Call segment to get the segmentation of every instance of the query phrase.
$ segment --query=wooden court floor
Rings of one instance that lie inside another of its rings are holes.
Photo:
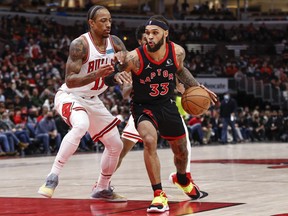
[[[55,156],[12,158],[0,157],[0,216],[33,215],[62,215],[92,216],[109,215],[159,215],[164,216],[185,215],[210,216],[281,216],[288,215],[288,143],[246,143],[233,145],[215,145],[196,147],[192,147],[191,166],[191,171],[194,179],[201,189],[208,192],[209,196],[199,201],[189,201],[188,197],[168,181],[169,174],[175,171],[171,149],[158,149],[162,167],[161,173],[163,186],[168,196],[170,211],[163,214],[147,214],[146,209],[150,204],[153,195],[145,168],[141,150],[131,151],[124,160],[121,166],[112,179],[112,184],[118,193],[128,198],[128,203],[110,203],[92,200],[90,198],[91,189],[98,176],[101,153],[76,154],[69,160],[60,176],[59,184],[52,199],[43,198],[36,193],[49,172]]]

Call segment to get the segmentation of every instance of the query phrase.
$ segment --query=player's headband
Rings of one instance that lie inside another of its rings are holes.
[[[162,28],[164,30],[168,30],[169,28],[165,23],[157,20],[152,19],[154,20],[149,20],[147,21],[145,26],[150,25],[155,25]]]
[[[103,6],[97,5],[95,6],[88,11],[87,19],[90,20],[88,19],[93,19],[93,18],[98,10],[100,9],[104,9],[106,7]]]

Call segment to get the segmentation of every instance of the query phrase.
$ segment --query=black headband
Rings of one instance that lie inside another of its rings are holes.
[[[152,19],[154,20],[149,20],[147,21],[145,26],[150,25],[155,25],[160,27],[164,30],[168,30],[169,28],[166,24],[166,23],[156,20]]]

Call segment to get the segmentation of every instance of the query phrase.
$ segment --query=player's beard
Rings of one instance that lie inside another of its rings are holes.
[[[149,52],[155,52],[159,50],[164,43],[164,34],[157,44],[155,44],[153,48],[149,46],[149,43],[147,43],[147,48]]]

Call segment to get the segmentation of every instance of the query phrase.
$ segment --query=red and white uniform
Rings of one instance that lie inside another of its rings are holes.
[[[126,125],[122,132],[121,137],[129,140],[135,143],[137,143],[139,141],[143,142],[142,141],[142,140],[138,132],[135,127],[134,120],[133,116],[131,114]]]
[[[89,117],[90,126],[88,130],[93,140],[96,141],[100,138],[106,133],[119,123],[118,119],[113,116],[107,109],[102,102],[97,96],[103,93],[108,87],[104,83],[103,78],[99,78],[91,83],[81,87],[73,88],[68,88],[65,83],[61,86],[55,97],[55,108],[61,115],[68,125],[69,124],[71,127],[71,123],[70,116],[72,111],[82,110],[86,111]],[[111,41],[111,37],[107,38],[107,43],[106,52],[102,52],[98,50],[92,41],[90,33],[86,33],[81,36],[85,38],[88,43],[89,49],[87,60],[83,64],[80,71],[80,74],[86,74],[96,70],[102,65],[107,64],[112,64],[113,62],[115,52]],[[79,122],[85,119],[78,119]]]

